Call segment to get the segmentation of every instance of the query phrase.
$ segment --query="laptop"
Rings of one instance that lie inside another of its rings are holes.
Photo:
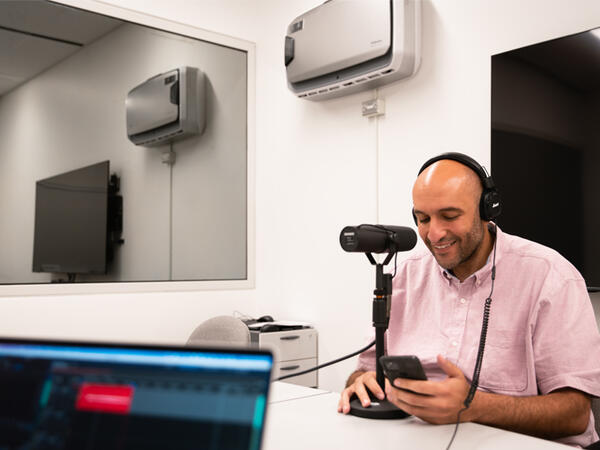
[[[0,338],[0,450],[35,450],[188,449],[260,450],[273,358],[269,352],[262,350],[244,350],[79,343],[4,339]]]

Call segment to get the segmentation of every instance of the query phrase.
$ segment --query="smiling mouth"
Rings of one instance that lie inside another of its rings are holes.
[[[444,250],[448,248],[456,243],[456,241],[451,241],[453,242],[447,242],[439,244],[432,244],[432,247],[437,250]]]

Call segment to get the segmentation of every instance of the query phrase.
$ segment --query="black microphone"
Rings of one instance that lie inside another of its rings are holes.
[[[340,243],[343,249],[348,252],[379,253],[388,253],[406,251],[411,250],[416,245],[417,239],[416,233],[412,228],[400,226],[378,225],[363,224],[358,226],[347,226],[340,232]]]

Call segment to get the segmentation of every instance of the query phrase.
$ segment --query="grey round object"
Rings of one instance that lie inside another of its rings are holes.
[[[247,347],[250,343],[250,333],[248,327],[241,319],[231,316],[222,315],[214,317],[203,322],[194,330],[187,341],[186,345],[191,346],[222,345]]]

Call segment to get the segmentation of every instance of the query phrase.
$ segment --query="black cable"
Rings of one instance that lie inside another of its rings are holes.
[[[488,324],[494,287],[496,272],[496,263],[495,265],[496,256],[497,240],[494,244],[492,264],[491,275],[491,288],[490,293],[486,299],[484,309],[478,352],[471,385],[467,395],[463,403],[465,407],[459,411],[457,415],[457,419],[455,429],[450,441],[446,449],[449,450],[456,435],[460,422],[460,417],[461,413],[469,408],[478,387],[481,368],[485,346],[487,336]],[[494,223],[494,234],[497,238],[497,227]]]
[[[456,423],[452,437],[446,448],[446,450],[449,450],[452,444],[457,433],[458,428],[460,421],[460,415],[468,408],[466,407],[458,411]]]
[[[344,360],[348,359],[361,353],[372,347],[376,341],[374,340],[369,344],[365,347],[353,353],[343,357],[328,362],[300,372],[295,373],[282,376],[273,381],[279,381],[308,373],[328,366]]]
[[[464,403],[465,407],[469,408],[478,386],[482,362],[486,340],[487,334],[488,324],[494,287],[496,266],[495,267],[496,251],[497,245],[494,245],[493,258],[491,273],[491,290],[485,302],[479,346],[474,372],[470,389]]]
[[[481,331],[479,347],[472,382],[468,394],[464,401],[465,408],[468,408],[472,401],[479,383],[479,379],[487,334],[489,316],[492,298],[488,297],[485,302],[482,327]]]

